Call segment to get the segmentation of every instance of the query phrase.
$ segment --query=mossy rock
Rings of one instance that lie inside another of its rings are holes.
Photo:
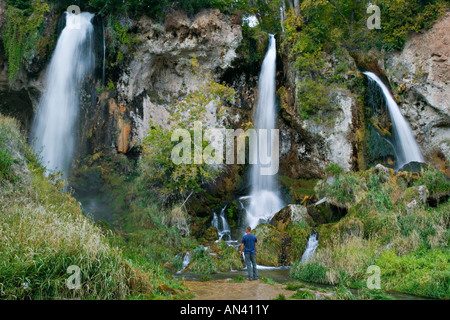
[[[223,272],[233,270],[238,270],[244,267],[244,265],[243,261],[240,256],[238,251],[233,247],[227,246],[221,253],[218,262],[219,269]]]
[[[336,223],[330,223],[326,224],[318,225],[317,230],[319,237],[319,242],[323,247],[327,243],[331,241],[333,236],[335,233],[334,232]]]
[[[363,237],[364,233],[364,225],[361,220],[356,217],[352,216],[347,216],[334,225],[332,232],[336,234],[342,241],[350,237]]]
[[[279,266],[279,257],[282,251],[281,232],[275,227],[269,224],[263,223],[257,226],[253,231],[253,233],[258,239],[256,259],[258,264],[266,266]]]
[[[219,239],[217,229],[217,228],[212,226],[205,230],[203,240],[204,238],[204,242],[208,243],[208,244],[213,242]]]

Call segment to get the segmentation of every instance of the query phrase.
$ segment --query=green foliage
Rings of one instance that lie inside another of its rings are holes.
[[[238,276],[236,277],[232,278],[234,279],[229,280],[229,282],[234,283],[245,283],[245,278],[242,276]]]
[[[209,253],[209,250],[202,246],[199,246],[194,249],[193,254],[191,260],[191,264],[190,271],[194,273],[203,274],[207,274],[216,273],[220,271],[220,270],[217,264],[214,260]]]
[[[271,285],[275,285],[276,283],[273,279],[266,277],[260,277],[260,280],[264,283]]]
[[[215,179],[220,172],[220,168],[215,165],[207,164],[205,160],[200,164],[195,164],[191,155],[189,163],[176,164],[172,159],[172,150],[180,142],[171,140],[173,132],[178,128],[189,130],[190,136],[194,138],[193,122],[205,119],[206,115],[206,106],[211,103],[216,103],[219,119],[224,110],[224,103],[231,102],[234,97],[234,90],[215,82],[208,73],[205,83],[200,84],[197,90],[189,94],[182,100],[177,101],[170,120],[174,125],[169,129],[163,128],[159,125],[152,123],[148,135],[144,140],[141,164],[142,176],[148,183],[157,188],[161,198],[165,201],[186,197],[193,192],[200,193],[204,192],[204,186]],[[199,77],[204,75],[197,73],[199,69],[198,62],[194,56],[192,63],[195,71]],[[207,139],[203,139],[202,150],[209,145]],[[195,139],[191,138],[190,150],[194,150]],[[206,130],[202,127],[202,136]]]
[[[318,262],[308,263],[301,262],[297,262],[293,264],[291,271],[291,277],[302,280],[307,282],[322,283],[328,283],[326,272],[326,268]]]
[[[306,300],[304,299],[311,300],[316,300],[316,295],[311,292],[307,290],[299,290],[291,296],[290,299],[299,299]]]
[[[293,8],[287,12],[283,26],[284,32],[281,38],[281,49],[294,63],[294,71],[300,78],[297,88],[297,97],[299,113],[304,120],[315,116],[319,119],[333,110],[331,91],[332,85],[346,86],[354,91],[361,85],[359,78],[355,76],[357,69],[349,65],[349,52],[367,52],[372,49],[387,51],[398,50],[402,48],[407,38],[409,32],[418,32],[431,27],[438,17],[442,16],[448,7],[448,1],[441,0],[423,1],[389,0],[365,1],[339,0],[330,1],[322,0],[303,0],[300,9],[297,13]],[[370,15],[365,12],[370,3],[380,6],[381,12],[381,30],[369,30],[365,24]],[[278,13],[272,11],[273,16]]]
[[[450,252],[447,247],[446,249],[420,250],[412,254],[399,257],[391,250],[384,251],[375,263],[381,268],[386,289],[398,291],[418,295],[422,295],[437,298],[450,298],[450,273],[448,266],[450,256]]]
[[[25,1],[9,1],[5,15],[6,19],[4,28],[2,33],[3,43],[8,61],[8,76],[10,84],[15,80],[20,69],[23,63],[28,61],[32,56],[35,49],[35,45],[41,33],[41,26],[44,20],[44,16],[49,10],[48,4],[43,0],[35,0],[30,3]],[[14,7],[15,3],[19,7]]]
[[[422,169],[422,171],[419,179],[414,182],[415,186],[425,185],[430,193],[430,196],[434,197],[438,197],[445,194],[448,194],[450,189],[450,179],[443,173],[437,170],[430,164],[426,169]]]
[[[326,180],[318,182],[315,189],[319,198],[327,197],[328,201],[332,201],[336,205],[342,207],[349,207],[354,204],[358,203],[361,198],[362,188],[361,190],[362,181],[360,177],[355,173],[350,172],[342,175],[335,176],[331,184],[328,184]]]
[[[280,293],[277,297],[273,298],[273,300],[287,300],[285,295]]]
[[[327,112],[333,110],[333,106],[331,104],[331,93],[329,89],[322,81],[318,80],[305,79],[304,81],[297,83],[297,99],[301,115],[303,119],[307,119],[313,115],[320,116],[326,115]]]
[[[342,285],[338,285],[334,290],[334,292],[336,299],[341,300],[354,300],[356,299],[352,292],[346,287]]]
[[[227,13],[234,13],[238,10],[242,10],[248,8],[248,0],[174,0],[129,0],[125,1],[121,0],[89,0],[89,6],[100,13],[105,14],[126,13],[135,18],[145,15],[154,18],[162,19],[165,15],[166,12],[176,9],[180,9],[184,10],[190,14],[194,14],[205,8],[215,8]]]
[[[388,294],[381,290],[364,288],[359,292],[358,299],[361,300],[396,300],[392,296]]]
[[[13,159],[9,153],[5,150],[0,150],[0,181],[4,180],[2,179],[6,179],[8,180],[12,178],[10,168],[11,167],[13,163]]]
[[[44,167],[39,164],[38,158],[31,153],[31,149],[26,143],[26,138],[21,134],[17,121],[0,116],[0,147],[20,159],[20,166],[12,168],[18,180],[13,184],[0,183],[0,204],[3,208],[0,217],[1,230],[9,236],[0,238],[0,245],[2,252],[0,256],[0,286],[2,299],[87,299],[91,298],[102,299],[124,299],[131,296],[155,294],[154,287],[160,279],[156,268],[144,268],[134,260],[128,260],[116,246],[110,245],[108,239],[111,235],[106,236],[100,228],[85,217],[79,204],[70,194],[61,192],[65,183],[54,175],[46,176]],[[67,269],[71,265],[80,266],[81,276],[81,288],[77,290],[69,290],[66,285]],[[29,170],[19,170],[24,166]]]
[[[379,6],[382,13],[381,25],[381,29],[378,35],[381,39],[382,47],[387,50],[397,50],[402,48],[407,39],[408,33],[412,31],[419,32],[424,29],[429,29],[437,19],[444,14],[448,5],[445,1],[425,1],[415,0],[411,1],[399,0],[378,0],[373,3]]]
[[[329,165],[325,168],[325,173],[329,174],[336,177],[337,176],[339,176],[342,172],[343,174],[343,168],[338,165],[338,164],[333,163]]]

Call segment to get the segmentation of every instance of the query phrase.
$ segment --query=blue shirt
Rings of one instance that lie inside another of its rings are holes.
[[[242,242],[244,245],[244,253],[247,254],[255,254],[256,252],[255,248],[255,244],[257,241],[257,237],[252,234],[247,234],[242,237]]]

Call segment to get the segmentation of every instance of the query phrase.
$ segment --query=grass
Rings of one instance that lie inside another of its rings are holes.
[[[290,297],[290,299],[301,299],[316,300],[316,298],[315,294],[307,290],[303,289],[299,290]]]
[[[234,283],[245,283],[245,278],[242,276],[238,276],[230,280],[229,281],[229,282]]]
[[[64,182],[45,175],[45,171],[31,151],[16,121],[0,115],[0,142],[2,150],[6,150],[14,161],[8,173],[17,179],[0,185],[0,204],[1,208],[0,221],[0,277],[1,299],[66,299],[71,298],[88,299],[163,298],[185,294],[182,284],[173,281],[164,268],[130,252],[124,252],[110,241],[116,236],[107,232],[84,216],[79,203],[70,194],[62,192]],[[80,269],[80,289],[70,290],[66,285],[68,267],[76,264]]]
[[[386,289],[415,295],[449,299],[450,297],[450,271],[448,267],[449,263],[450,251],[447,247],[447,249],[436,249],[428,250],[420,249],[410,254],[402,256],[397,256],[391,249],[382,253],[375,263],[380,267],[385,283]]]
[[[420,173],[409,173],[401,172],[397,174],[390,170],[376,169],[355,173],[342,173],[333,166],[335,180],[330,186],[323,180],[318,182],[317,189],[322,195],[332,199],[332,203],[348,207],[348,213],[337,222],[318,226],[320,244],[313,258],[306,262],[295,262],[291,269],[291,276],[295,279],[338,286],[335,293],[338,299],[354,299],[345,289],[349,287],[361,289],[361,299],[391,299],[390,295],[383,295],[382,291],[367,291],[366,284],[368,277],[367,268],[373,264],[381,269],[381,289],[429,297],[446,299],[450,298],[450,272],[448,268],[450,253],[448,246],[450,238],[450,200],[441,202],[449,192],[448,179],[433,168],[426,168]],[[430,206],[428,202],[423,200],[416,187],[423,185],[430,188],[429,197],[439,196],[441,203],[436,200],[436,206]],[[340,201],[339,193],[346,191],[351,193],[346,201]],[[417,206],[409,209],[405,205],[416,199]],[[345,186],[340,185],[339,181],[347,181]]]

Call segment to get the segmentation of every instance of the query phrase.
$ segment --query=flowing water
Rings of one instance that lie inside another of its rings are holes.
[[[262,161],[256,161],[256,164],[251,165],[250,174],[251,191],[249,197],[249,203],[246,209],[246,223],[253,228],[257,226],[261,221],[267,221],[277,212],[285,206],[280,196],[278,184],[275,175],[261,175],[261,169],[265,166],[259,163]],[[269,35],[269,47],[263,62],[259,78],[258,91],[258,100],[254,118],[254,124],[256,129],[267,129],[269,133],[271,129],[275,129],[276,110],[275,103],[275,86],[276,64],[276,41],[273,35]],[[270,155],[272,143],[268,143],[267,150]],[[261,140],[255,150],[261,147]],[[256,159],[256,155],[252,156]]]
[[[389,113],[393,128],[395,151],[397,158],[397,169],[401,168],[408,163],[413,162],[424,162],[424,159],[410,127],[408,123],[402,115],[398,106],[388,89],[378,76],[371,72],[363,72],[369,78],[369,82],[377,85],[382,91]]]
[[[95,64],[94,45],[94,29],[91,21],[94,15],[87,12],[79,14],[66,13],[66,26],[62,31],[59,37],[49,66],[46,73],[45,90],[40,100],[32,131],[33,146],[36,151],[41,153],[43,164],[51,171],[62,171],[63,175],[67,177],[76,143],[75,132],[79,109],[80,91],[80,85],[86,77],[94,71]]]
[[[219,237],[219,240],[231,241],[231,233],[229,225],[225,216],[225,212],[226,206],[224,206],[221,210],[219,217],[215,211],[213,214],[213,218],[211,224],[211,225],[217,229]]]
[[[317,238],[317,233],[312,233],[314,234],[311,234],[308,240],[307,245],[303,254],[300,261],[305,262],[312,258],[319,244],[319,242]]]

